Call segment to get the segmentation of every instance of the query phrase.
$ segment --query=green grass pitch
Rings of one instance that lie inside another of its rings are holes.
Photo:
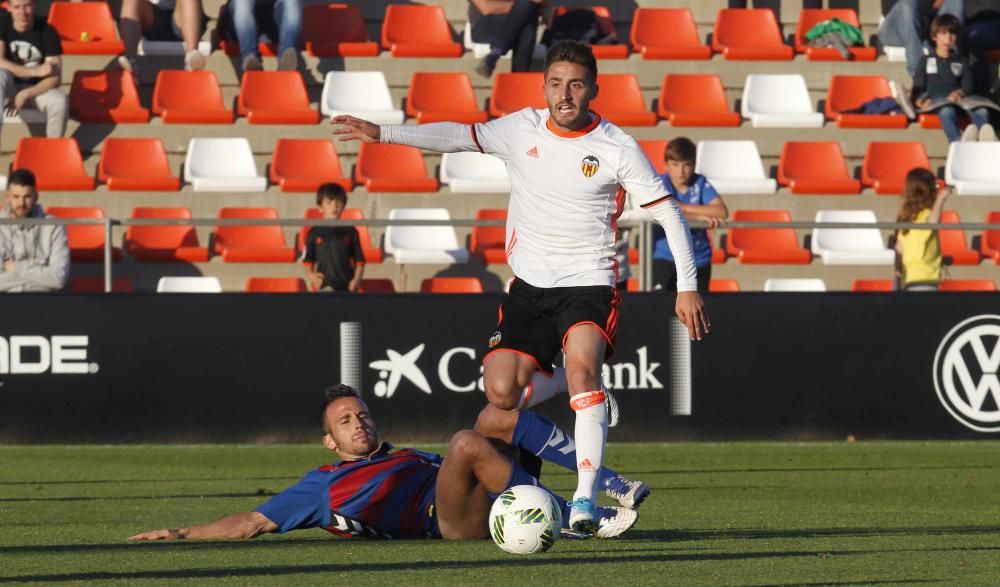
[[[487,540],[471,542],[339,540],[317,529],[238,542],[127,543],[124,537],[144,530],[206,522],[234,512],[248,510],[298,479],[306,471],[330,459],[320,446],[0,446],[0,584],[245,585],[533,585],[997,585],[1000,579],[1000,442],[917,442],[678,444],[611,444],[608,450],[608,464],[654,487],[634,530],[617,540],[560,541],[546,554],[524,557],[505,554]],[[557,492],[570,493],[576,475],[547,466],[542,480]]]

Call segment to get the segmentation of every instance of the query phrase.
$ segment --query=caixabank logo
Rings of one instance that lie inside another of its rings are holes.
[[[0,337],[0,375],[83,374],[96,374],[99,370],[99,364],[89,361],[88,356],[90,339],[87,335],[10,335]]]
[[[949,414],[966,427],[976,431],[991,433],[1000,432],[1000,379],[997,374],[1000,369],[1000,315],[980,315],[965,320],[954,327],[942,340],[935,355],[933,377],[935,390],[940,401]]]

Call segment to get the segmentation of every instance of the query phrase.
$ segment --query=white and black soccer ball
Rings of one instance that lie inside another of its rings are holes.
[[[559,536],[562,523],[562,512],[554,497],[543,489],[529,485],[520,485],[509,488],[498,496],[491,508],[489,519],[490,532],[494,541],[502,550],[516,554],[532,554],[548,551]]]

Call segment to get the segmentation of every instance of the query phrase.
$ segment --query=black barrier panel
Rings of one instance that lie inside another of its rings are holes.
[[[495,325],[499,295],[392,296],[224,295],[4,296],[0,300],[0,440],[7,442],[75,442],[316,440],[320,432],[318,407],[323,387],[355,372],[382,432],[393,439],[445,440],[457,429],[471,427],[486,398],[481,391],[480,362]],[[626,295],[614,358],[605,369],[605,381],[619,397],[624,422],[608,436],[613,440],[816,438],[996,438],[1000,422],[998,367],[1000,360],[1000,316],[1000,298],[994,294],[744,294],[709,297],[712,334],[690,347],[691,363],[684,361],[684,345],[670,339],[673,299],[665,294]],[[571,431],[572,417],[564,395],[539,408]],[[353,340],[360,344],[342,365],[341,346]],[[683,393],[686,365],[690,365],[690,400]]]

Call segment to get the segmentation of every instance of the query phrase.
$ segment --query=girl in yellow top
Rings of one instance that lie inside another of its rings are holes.
[[[929,229],[902,229],[897,232],[896,246],[896,274],[897,282],[904,291],[936,291],[940,282],[942,259],[937,230]],[[940,221],[944,201],[951,191],[950,187],[938,190],[935,177],[930,171],[920,168],[914,168],[908,172],[905,180],[902,206],[897,218],[897,222],[928,223],[936,223]]]

